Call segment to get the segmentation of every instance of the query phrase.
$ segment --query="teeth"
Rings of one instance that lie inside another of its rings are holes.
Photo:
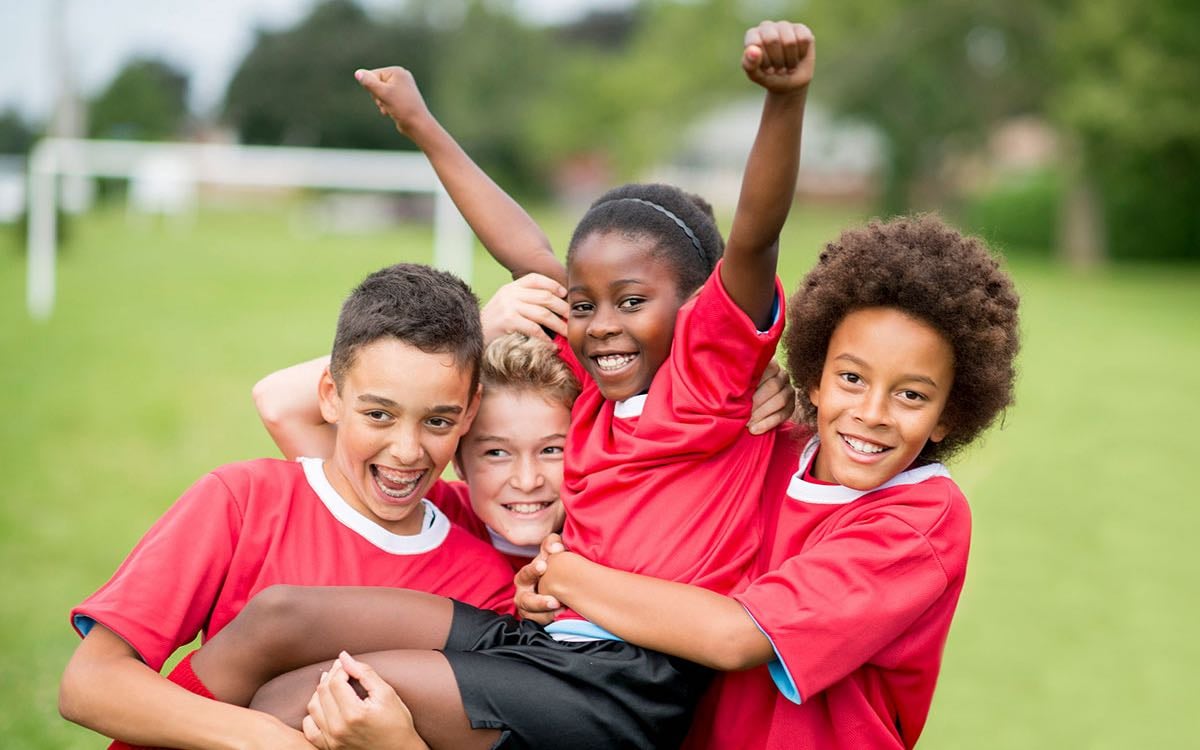
[[[594,358],[601,370],[615,370],[620,368],[633,361],[636,355],[630,354],[614,354],[601,356]]]
[[[551,503],[516,503],[505,506],[507,509],[515,513],[528,514],[532,514],[540,511],[549,506]]]
[[[412,493],[425,472],[421,471],[413,472],[397,472],[375,465],[377,484],[384,493],[390,497],[400,499],[405,497]]]
[[[862,453],[873,454],[883,452],[887,448],[871,443],[870,443],[846,436],[842,436],[844,441],[855,450]]]

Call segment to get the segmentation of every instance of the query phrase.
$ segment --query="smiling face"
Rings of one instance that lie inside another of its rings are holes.
[[[860,490],[872,490],[908,468],[930,439],[938,443],[950,430],[941,418],[953,383],[954,367],[953,351],[948,341],[932,327],[893,308],[860,309],[847,315],[832,332],[819,384],[808,391],[815,408],[820,447],[813,470],[817,479]]]
[[[470,391],[471,373],[457,364],[452,353],[428,353],[393,338],[382,338],[358,348],[343,380],[340,393],[327,370],[322,377],[319,389],[322,416],[339,427],[332,458],[325,463],[325,473],[334,489],[361,514],[395,534],[418,534],[423,518],[420,501],[454,455],[460,437],[469,427],[479,401]]]
[[[471,430],[463,439],[456,466],[468,484],[473,511],[486,525],[512,543],[519,545],[538,545],[548,533],[561,530],[565,512],[559,496],[563,473],[563,451],[570,420],[570,410],[563,405],[544,399],[536,391],[488,386]]]
[[[655,242],[644,235],[632,238],[615,232],[597,232],[585,237],[573,248],[568,273],[568,340],[576,356],[608,400],[624,400],[645,391],[669,353],[677,313],[683,302],[673,271],[666,261],[654,255]]]

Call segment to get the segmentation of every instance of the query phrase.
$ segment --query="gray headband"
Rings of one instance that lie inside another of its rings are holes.
[[[625,197],[621,198],[616,198],[606,202],[612,202],[620,200],[629,201],[633,201],[650,207],[661,213],[673,221],[687,236],[702,258],[704,257],[704,252],[701,244],[697,237],[688,225],[679,217],[668,209],[661,205],[645,199],[633,197]]]

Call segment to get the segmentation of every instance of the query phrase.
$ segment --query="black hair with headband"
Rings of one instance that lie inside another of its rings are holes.
[[[655,255],[666,259],[673,268],[681,296],[687,296],[700,287],[711,273],[724,249],[724,242],[717,227],[711,207],[704,199],[669,185],[659,184],[628,184],[608,191],[593,203],[574,231],[567,257],[568,268],[572,260],[574,250],[582,240],[596,233],[617,232],[629,237],[649,237],[655,241]]]

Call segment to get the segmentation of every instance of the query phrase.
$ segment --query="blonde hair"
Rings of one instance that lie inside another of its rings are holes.
[[[491,389],[508,388],[531,391],[549,401],[570,409],[582,389],[567,365],[561,360],[554,345],[549,342],[530,338],[524,334],[513,332],[497,338],[485,347],[482,359],[480,380],[486,396]]]

